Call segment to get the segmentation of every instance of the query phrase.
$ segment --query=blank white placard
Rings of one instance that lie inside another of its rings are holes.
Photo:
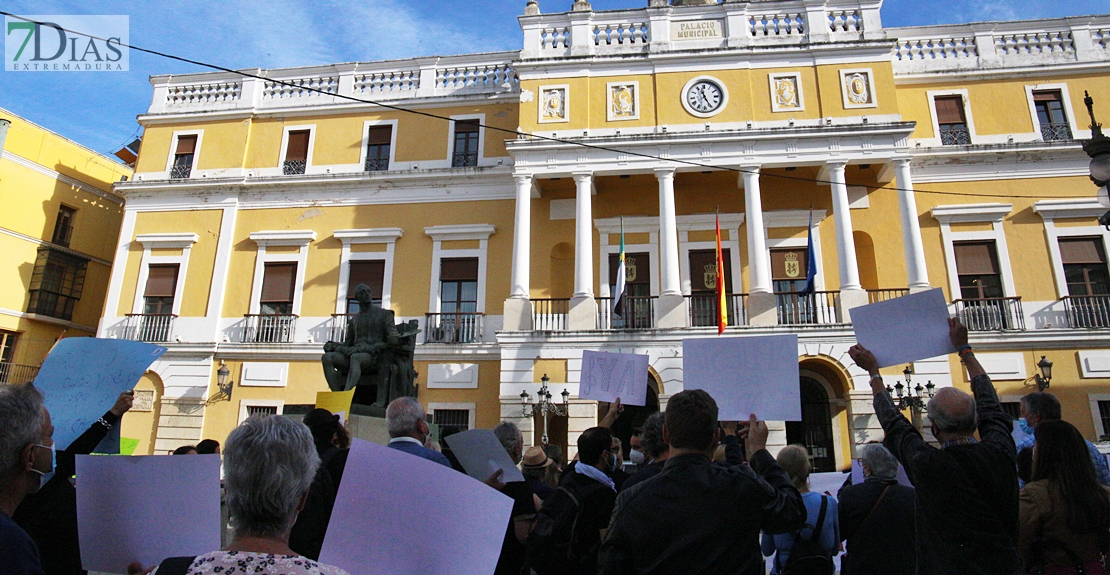
[[[500,468],[504,471],[499,480],[506,483],[525,481],[523,475],[492,431],[487,429],[474,429],[448,436],[444,439],[469,476],[482,482]]]
[[[873,353],[880,367],[898,365],[929,358],[947,355],[956,351],[950,340],[948,320],[950,316],[942,291],[938,288],[932,290],[904,296],[852,309],[850,313],[858,343]]]
[[[746,421],[753,412],[764,421],[801,421],[801,406],[797,335],[786,335],[690,339],[683,340],[683,363],[684,389],[703,389],[717,401],[720,421]]]

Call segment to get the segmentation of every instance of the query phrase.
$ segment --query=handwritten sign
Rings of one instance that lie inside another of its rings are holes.
[[[500,479],[504,483],[525,481],[523,475],[492,431],[487,429],[475,429],[451,435],[444,439],[470,477],[483,481],[500,468],[504,472]]]
[[[319,558],[322,563],[338,567],[352,573],[418,573],[424,575],[454,575],[463,571],[470,573],[493,573],[500,554],[513,503],[512,499],[469,477],[445,466],[386,447],[354,439],[345,469],[345,477],[357,477],[360,481],[342,481]],[[397,534],[427,533],[429,526],[434,526],[434,536],[403,537]]]
[[[610,402],[620,398],[623,405],[644,406],[646,402],[648,367],[648,355],[599,352],[587,350],[583,352],[579,394],[579,398]]]
[[[105,457],[79,455],[76,459],[78,532],[82,566],[91,571],[125,573],[126,564],[135,561],[146,567],[155,565],[167,557],[200,555],[220,548],[220,457],[215,455],[180,457],[155,456]]]
[[[955,352],[949,334],[949,314],[943,294],[939,288],[852,309],[850,313],[858,342],[872,352],[881,368],[949,354]]]
[[[684,389],[704,389],[717,401],[720,421],[746,421],[752,413],[764,421],[801,421],[801,403],[797,335],[783,335],[743,337],[689,339],[683,341]]]
[[[66,338],[58,342],[45,360],[35,380],[35,385],[42,390],[55,429],[53,438],[59,450],[66,448],[103,414],[111,408],[120,393],[133,388],[147,368],[165,352],[167,348],[135,341],[88,338]],[[114,453],[118,453],[118,438],[114,443]]]

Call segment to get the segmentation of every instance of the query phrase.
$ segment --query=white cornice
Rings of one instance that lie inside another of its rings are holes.
[[[355,229],[335,230],[333,235],[345,244],[393,243],[404,234],[402,228],[373,228],[371,229]]]
[[[487,240],[495,231],[495,226],[487,224],[472,224],[470,225],[446,225],[425,227],[423,231],[435,241],[483,240]]]
[[[111,193],[105,192],[92,186],[60,173],[9,151],[5,150],[0,153],[0,159],[6,159],[11,161],[16,164],[56,180],[60,182],[113,203],[118,206],[122,206],[124,202],[121,198]]]
[[[1012,211],[1012,204],[990,203],[981,203],[979,204],[943,205],[934,207],[930,212],[933,217],[942,223],[1000,222]]]
[[[170,249],[181,249],[190,247],[199,240],[199,236],[195,233],[154,233],[150,234],[140,234],[136,236],[136,241],[141,242],[146,249],[157,249],[161,248]]]
[[[313,230],[267,230],[265,231],[251,232],[249,235],[250,239],[260,246],[305,246],[316,239],[316,232]]]
[[[677,225],[677,229],[681,231],[702,231],[715,229],[716,219],[715,214],[697,214],[693,215],[680,215],[676,217]],[[745,220],[745,213],[723,213],[719,215],[719,220],[722,227],[734,229],[739,228]]]
[[[1035,203],[1033,207],[1034,212],[1039,214],[1046,221],[1057,219],[1080,218],[1098,218],[1107,212],[1107,208],[1093,198],[1087,199],[1043,200]]]
[[[623,218],[623,227],[625,233],[658,233],[660,230],[660,218],[657,216],[627,216]],[[621,232],[621,226],[622,218],[602,218],[594,220],[594,224],[599,233],[604,234],[616,234]]]

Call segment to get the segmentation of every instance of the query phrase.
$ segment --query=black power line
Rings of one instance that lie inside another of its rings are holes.
[[[757,172],[734,167],[713,165],[687,160],[665,158],[645,153],[571,140],[534,134],[478,123],[483,128],[512,135],[519,139],[540,140],[614,153],[714,170],[720,170],[738,173],[757,173],[763,176],[822,185],[834,185],[833,181],[786,174]],[[202,67],[316,93],[414,115],[451,122],[460,121],[432,113],[342,94],[328,92],[318,88],[308,87],[239,70],[116,41],[119,46],[145,53]],[[1093,196],[1059,196],[1003,195],[968,193],[923,189],[905,189],[887,185],[852,184],[872,190],[909,191],[915,193],[966,197],[1038,199],[1065,199],[1088,198]],[[48,25],[78,35],[107,42],[107,39],[90,34],[0,11],[0,15],[8,16],[38,25]],[[473,120],[466,120],[473,125]]]

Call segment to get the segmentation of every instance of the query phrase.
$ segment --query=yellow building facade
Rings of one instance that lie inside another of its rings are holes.
[[[721,220],[731,334],[798,333],[804,422],[773,424],[772,444],[807,443],[820,471],[844,467],[857,445],[879,436],[865,374],[849,362],[851,308],[938,286],[974,333],[972,340],[1010,409],[1033,388],[1042,354],[1056,365],[1050,388],[1062,399],[1066,416],[1094,441],[1110,432],[1110,295],[1106,241],[1080,141],[1091,136],[1082,93],[1110,98],[1110,17],[884,29],[878,0],[798,0],[598,11],[578,2],[572,12],[545,14],[531,1],[521,19],[521,51],[273,70],[156,77],[134,180],[115,187],[127,200],[100,336],[162,341],[169,349],[143,380],[158,399],[147,451],[160,452],[207,437],[221,438],[250,412],[302,412],[326,386],[319,360],[323,343],[342,335],[354,285],[367,283],[383,306],[421,327],[416,354],[419,397],[437,422],[478,428],[513,419],[537,442],[543,423],[522,417],[521,393],[534,397],[545,374],[553,393],[570,392],[569,416],[550,421],[552,442],[573,446],[577,434],[598,422],[598,404],[576,398],[583,349],[642,353],[650,356],[649,406],[626,412],[628,429],[682,388],[682,339],[715,336],[712,257],[715,213]],[[910,385],[968,386],[959,363],[943,357],[913,363]],[[610,311],[622,225],[628,257],[628,303],[623,317]],[[801,295],[811,225],[818,270],[815,295]],[[216,370],[230,369],[231,399],[216,392]]]
[[[20,383],[32,380],[53,344],[62,337],[94,336],[102,314],[120,225],[123,218],[123,198],[111,190],[114,183],[131,176],[132,170],[116,161],[31,122],[0,107],[0,194],[5,200],[5,208],[0,215],[0,245],[4,272],[0,278],[0,383]]]

